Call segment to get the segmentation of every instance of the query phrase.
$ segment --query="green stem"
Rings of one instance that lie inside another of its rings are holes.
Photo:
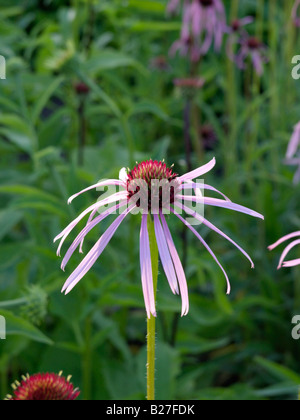
[[[155,342],[156,320],[154,316],[150,315],[150,319],[147,319],[147,400],[155,400]],[[150,246],[153,281],[155,300],[156,298],[157,285],[158,273],[158,249],[155,235],[154,224],[152,220],[150,213],[148,219],[148,229]]]

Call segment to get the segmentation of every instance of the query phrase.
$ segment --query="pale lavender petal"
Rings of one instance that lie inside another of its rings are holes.
[[[288,165],[293,166],[300,165],[300,156],[299,158],[295,157],[294,158],[290,158],[285,160],[285,163]]]
[[[278,268],[279,270],[282,266],[285,258],[288,254],[295,246],[300,244],[300,239],[294,241],[285,248],[280,258],[279,265],[278,264]]]
[[[62,270],[64,270],[69,260],[75,251],[78,246],[83,240],[88,233],[98,224],[102,221],[121,207],[123,207],[128,203],[123,203],[113,207],[107,210],[92,221],[86,225],[86,226],[80,233],[74,241],[68,250],[62,262],[61,266]]]
[[[127,198],[127,192],[125,191],[126,192],[117,193],[105,199],[94,204],[88,208],[83,212],[64,229],[54,240],[55,243],[58,239],[62,238],[57,251],[57,255],[60,255],[60,251],[63,244],[65,240],[69,234],[80,221],[90,212],[96,210],[94,209],[99,209],[104,206],[115,202],[123,200]]]
[[[189,196],[179,195],[179,194],[175,197],[178,199],[193,202],[202,203],[206,205],[208,205],[225,208],[228,209],[247,214],[251,216],[259,218],[264,219],[264,216],[250,209],[240,205],[230,202],[214,198],[207,197]]]
[[[233,240],[223,232],[206,219],[192,210],[185,206],[180,205],[179,203],[175,203],[175,205],[176,205],[182,209],[187,213],[195,218],[205,225],[210,229],[222,236],[230,242],[236,247],[240,250],[240,252],[244,254],[246,258],[250,261],[251,265],[251,268],[254,268],[254,264],[251,258],[246,251],[245,251]]]
[[[268,247],[269,250],[273,250],[274,249],[281,244],[287,241],[296,237],[300,236],[300,231],[296,231],[283,237],[273,244]]]
[[[257,74],[260,76],[263,74],[263,63],[262,58],[260,52],[256,51],[253,51],[252,54],[252,59],[254,68]]]
[[[179,294],[176,274],[174,269],[173,262],[171,258],[164,233],[158,215],[154,214],[154,222],[155,232],[159,253],[161,261],[163,267],[171,289],[174,294]]]
[[[201,236],[187,221],[174,211],[175,210],[171,208],[171,211],[187,226],[202,243],[209,252],[219,266],[223,272],[226,279],[227,285],[227,294],[230,294],[230,290],[231,290],[229,279],[227,275],[227,274],[215,255],[214,253],[209,246]]]
[[[197,183],[189,181],[188,181],[185,183],[180,185],[179,189],[190,189],[192,188],[197,189],[209,190],[213,191],[223,196],[225,200],[231,202],[231,200],[225,195],[221,192],[215,188],[209,185],[205,184]]]
[[[300,19],[298,15],[298,9],[300,5],[300,0],[296,0],[294,3],[292,10],[292,19],[294,20],[294,24],[298,27],[300,26]]]
[[[100,182],[85,189],[75,194],[68,199],[68,204],[70,204],[75,198],[84,193],[90,190],[98,188],[105,186],[120,186],[124,188],[126,188],[126,186],[123,181],[119,180],[114,180],[110,179],[112,180],[107,180]]]
[[[65,283],[61,291],[66,293],[67,295],[85,275],[92,267],[103,252],[121,223],[131,210],[132,210],[133,206],[131,206],[122,213],[112,224],[105,232],[87,255],[70,276]]]
[[[300,181],[300,166],[299,166],[294,176],[294,177],[293,181],[295,185],[299,183]]]
[[[123,184],[126,189],[128,177],[127,173],[127,169],[126,168],[122,168],[119,173],[119,178],[120,180]]]
[[[296,153],[298,148],[300,144],[300,123],[299,123],[295,125],[293,133],[289,143],[288,148],[286,154],[286,158],[289,159],[293,158]]]
[[[198,2],[194,2],[190,7],[190,11],[191,11],[190,15],[192,15],[190,17],[192,24],[193,35],[197,37],[198,35],[199,37],[202,31],[202,15],[201,17],[202,10],[197,3]]]
[[[180,0],[170,0],[168,5],[167,8],[167,12],[171,14],[176,12],[179,7],[180,3]]]
[[[98,213],[98,209],[94,209],[96,210],[93,210],[89,216],[88,220],[87,221],[86,226],[88,226],[92,221],[96,213]],[[79,253],[83,253],[83,248],[84,240],[85,238],[83,237],[81,241],[80,246]]]
[[[149,318],[151,317],[151,313],[156,318],[155,299],[154,295],[153,278],[150,247],[149,236],[147,222],[148,215],[143,213],[142,218],[140,236],[140,256],[141,274],[142,286],[147,316]]]
[[[215,166],[216,162],[215,158],[213,158],[210,162],[205,165],[202,166],[197,169],[187,173],[182,176],[178,177],[179,182],[183,182],[191,180],[198,178],[204,174],[208,172]]]
[[[283,263],[283,267],[294,267],[298,265],[300,265],[300,259],[294,259],[296,260],[287,261]]]
[[[254,22],[254,18],[251,16],[246,16],[246,17],[239,19],[239,22],[241,26],[245,26]]]
[[[174,243],[169,229],[166,221],[164,215],[160,211],[160,215],[166,239],[169,249],[173,261],[177,276],[181,295],[182,301],[182,309],[181,316],[187,315],[189,308],[189,300],[187,283],[186,278],[181,261],[179,257]]]

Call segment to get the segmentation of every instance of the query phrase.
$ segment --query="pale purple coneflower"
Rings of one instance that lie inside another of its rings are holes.
[[[240,38],[243,37],[247,37],[248,35],[247,31],[243,28],[247,25],[253,22],[254,20],[252,16],[246,16],[246,17],[239,19],[234,19],[231,23],[226,29],[226,31],[229,35],[227,39],[226,45],[226,49],[227,55],[232,61],[235,61],[235,54],[234,49],[235,45],[237,45]]]
[[[181,0],[170,0],[167,6],[167,12],[170,14],[176,14],[174,13],[178,12],[178,10],[180,6]]]
[[[233,52],[231,54],[227,48],[227,53],[229,57],[234,61],[240,69],[244,70],[246,67],[246,62],[249,58],[257,75],[262,76],[264,69],[264,64],[268,62],[269,60],[267,53],[267,48],[257,37],[245,35],[240,36],[236,41],[239,49],[235,55]],[[233,39],[232,41],[231,47],[233,47]]]
[[[253,23],[254,19],[252,16],[246,16],[246,17],[238,19],[234,19],[231,23],[227,30],[229,34],[235,33],[244,32],[244,28],[245,26],[250,24]]]
[[[292,11],[292,18],[294,23],[296,27],[300,27],[300,18],[298,14],[298,10],[300,5],[300,0],[296,0],[293,6]]]
[[[121,169],[120,174],[120,179],[113,179],[97,183],[76,194],[69,199],[69,203],[76,197],[86,191],[100,187],[113,185],[118,187],[122,190],[94,204],[87,209],[56,237],[54,241],[61,239],[58,249],[58,256],[65,240],[72,230],[87,215],[91,213],[86,226],[79,234],[67,252],[62,262],[62,269],[64,269],[71,256],[79,245],[82,252],[82,242],[90,230],[118,209],[120,213],[64,284],[62,291],[68,294],[91,268],[103,252],[120,225],[129,213],[138,210],[142,213],[140,235],[140,261],[142,286],[147,316],[156,315],[149,237],[147,225],[148,214],[152,214],[160,259],[173,294],[181,294],[182,300],[182,316],[188,314],[189,306],[188,288],[184,271],[164,214],[173,214],[183,222],[194,234],[209,252],[224,273],[227,283],[227,293],[230,293],[230,284],[226,272],[209,246],[188,220],[184,219],[179,213],[185,212],[196,222],[202,223],[207,227],[225,238],[238,248],[248,259],[253,269],[254,265],[249,255],[234,241],[200,214],[190,208],[186,203],[199,203],[205,206],[214,206],[232,210],[263,219],[263,216],[256,212],[240,205],[233,203],[223,194],[210,185],[204,184],[197,184],[193,180],[197,179],[212,169],[215,165],[215,158],[207,164],[180,177],[173,172],[173,168],[168,168],[165,163],[151,160],[140,163],[132,170]],[[203,197],[199,190],[212,191],[221,195],[222,199]],[[167,197],[154,186],[157,180],[169,189]],[[112,208],[106,209],[98,216],[94,217],[97,211],[109,204],[113,204]],[[187,189],[195,191],[195,195],[183,195]],[[151,201],[153,196],[157,197],[156,205]]]
[[[278,265],[278,269],[282,268],[283,267],[293,267],[299,265],[300,265],[300,258],[295,259],[286,261],[285,259],[291,250],[298,245],[300,245],[300,230],[295,232],[287,235],[282,238],[272,245],[268,247],[269,251],[274,249],[278,246],[289,240],[296,238],[298,238],[291,242],[284,250],[280,258],[279,264]]]
[[[294,179],[294,183],[297,184],[300,180],[300,156],[298,152],[300,145],[300,122],[294,126],[294,130],[289,142],[286,154],[286,158],[285,162],[287,165],[294,166],[298,166],[298,168],[295,174]]]
[[[221,0],[185,0],[183,3],[183,20],[180,39],[173,44],[170,51],[171,55],[175,55],[178,50],[181,55],[185,56],[189,55],[192,62],[196,62],[208,52],[214,42],[215,51],[220,51],[222,44],[223,36],[226,31],[226,17],[224,5]]]

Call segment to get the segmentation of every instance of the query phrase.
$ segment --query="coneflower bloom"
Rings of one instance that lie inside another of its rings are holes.
[[[70,381],[71,377],[70,375],[67,379],[62,376],[62,372],[58,373],[60,374],[48,373],[43,374],[39,373],[31,376],[28,374],[22,377],[22,382],[16,381],[12,385],[13,391],[13,395],[7,395],[6,400],[20,401],[25,400],[35,401],[40,400],[56,401],[73,400],[77,399],[80,393],[78,389],[74,389],[74,387]]]
[[[182,0],[170,0],[167,7],[167,11],[169,14],[173,14],[177,12],[179,8],[181,1]]]
[[[228,32],[232,34],[233,33],[245,33],[244,31],[244,27],[249,24],[253,23],[254,19],[252,16],[246,16],[246,17],[238,19],[234,19],[231,23],[228,29]]]
[[[217,52],[221,49],[223,37],[226,31],[226,17],[224,5],[221,0],[185,0],[183,3],[183,20],[180,39],[174,43],[171,49],[171,54],[174,55],[178,50],[183,55],[190,55],[191,61],[196,62],[208,52],[213,43]]]
[[[263,74],[264,68],[264,64],[269,61],[267,54],[267,48],[257,37],[246,35],[248,36],[242,36],[236,41],[239,46],[239,51],[235,54],[229,53],[229,58],[232,58],[240,69],[246,69],[246,62],[249,58],[251,60],[253,67],[256,73],[260,76]]]
[[[295,259],[291,260],[286,260],[287,255],[291,252],[290,251],[298,245],[300,245],[300,231],[295,232],[287,235],[282,238],[272,245],[268,247],[269,251],[274,249],[285,242],[292,239],[297,238],[288,245],[283,251],[279,261],[278,268],[279,269],[283,267],[292,267],[296,266],[300,264],[300,258]]]
[[[300,155],[298,151],[300,147],[300,122],[294,126],[294,130],[290,140],[288,146],[286,154],[286,164],[292,166],[298,166],[298,169],[295,174],[294,178],[294,182],[295,184],[299,182],[300,182]]]
[[[202,215],[189,207],[189,203],[200,203],[198,205],[220,207],[247,214],[254,217],[263,218],[260,214],[240,205],[233,203],[223,194],[210,185],[194,182],[194,181],[211,170],[215,165],[215,158],[208,163],[180,177],[163,162],[148,160],[136,165],[132,170],[121,169],[119,179],[112,179],[100,182],[76,194],[69,199],[69,203],[80,194],[92,189],[113,185],[119,187],[120,191],[90,206],[56,237],[54,241],[61,239],[58,249],[58,256],[65,240],[74,228],[86,215],[90,214],[86,227],[81,231],[67,252],[62,262],[62,269],[64,269],[71,256],[79,246],[81,252],[83,240],[91,229],[110,215],[117,211],[120,213],[64,284],[62,291],[68,294],[91,268],[103,252],[118,228],[129,213],[141,213],[140,246],[140,261],[142,286],[147,316],[156,315],[149,238],[147,223],[148,215],[151,214],[153,218],[156,238],[161,262],[171,289],[174,294],[181,294],[182,300],[182,316],[187,314],[189,309],[188,289],[185,274],[167,223],[166,214],[173,214],[183,222],[194,234],[209,252],[224,273],[227,283],[227,293],[230,293],[230,284],[226,272],[209,246],[192,225],[201,223],[225,238],[238,248],[249,260],[254,268],[252,260],[246,252],[228,236],[215,226]],[[221,195],[221,199],[202,196],[201,191],[212,191]],[[114,205],[94,218],[98,210],[109,204]],[[186,212],[194,223],[184,219],[179,213]],[[191,195],[184,195],[186,190],[192,191]]]
[[[300,0],[296,0],[293,6],[292,11],[292,18],[294,23],[296,27],[300,27],[300,18],[298,14],[298,12],[300,4]]]
[[[248,36],[248,32],[244,29],[245,26],[253,22],[254,21],[253,17],[249,16],[239,19],[234,19],[231,23],[227,28],[226,31],[229,35],[227,39],[226,45],[226,49],[227,55],[232,61],[235,61],[235,54],[234,50],[235,46],[239,44],[239,41],[241,37],[246,37]]]

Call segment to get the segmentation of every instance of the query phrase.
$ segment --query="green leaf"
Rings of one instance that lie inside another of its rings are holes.
[[[255,358],[255,362],[265,369],[270,373],[276,377],[287,382],[288,381],[292,382],[299,386],[300,383],[300,376],[299,374],[294,372],[290,369],[277,363],[268,360],[262,357],[258,356]]]
[[[12,335],[23,336],[32,340],[38,342],[50,345],[54,343],[38,329],[29,322],[15,315],[10,312],[2,309],[0,315],[4,317],[6,321],[6,336]]]
[[[34,148],[35,142],[35,138],[30,125],[18,116],[13,114],[2,114],[0,117],[0,133],[4,136],[15,145],[22,150],[30,154],[32,153]]]
[[[130,25],[130,29],[134,31],[140,32],[145,31],[163,32],[176,31],[180,31],[181,27],[181,22],[174,22],[176,21],[168,22],[146,21],[139,21]]]
[[[6,210],[0,211],[0,240],[21,220],[23,216],[23,213],[19,211],[7,209]]]
[[[34,123],[35,125],[42,111],[53,94],[58,88],[64,80],[64,77],[61,76],[54,80],[47,88],[35,105],[32,114],[33,125]]]
[[[23,255],[29,248],[29,244],[28,242],[24,242],[20,243],[15,242],[13,243],[5,244],[1,244],[0,247],[0,256],[1,254],[0,263],[0,269],[3,270],[10,267],[14,266],[22,257],[23,259]],[[17,253],[16,251],[17,248]]]
[[[59,201],[56,197],[49,193],[47,193],[37,188],[29,186],[23,185],[19,185],[15,184],[17,185],[4,185],[0,186],[0,193],[12,194],[14,195],[25,196],[38,199],[50,201],[56,205],[60,204],[60,199]]]
[[[139,71],[144,74],[148,71],[137,61],[131,57],[121,52],[112,50],[103,50],[105,51],[98,52],[96,57],[91,58],[91,59],[86,61],[84,65],[84,70],[90,73],[94,73],[94,72],[98,73],[105,70],[109,70],[118,68],[123,67],[133,67]]]
[[[139,114],[148,113],[153,114],[165,121],[166,121],[170,118],[169,117],[160,106],[155,103],[148,101],[143,101],[139,103],[134,105],[128,112],[128,116],[139,115]]]
[[[162,3],[157,1],[147,0],[142,0],[144,1],[138,0],[129,0],[128,5],[129,7],[140,10],[140,11],[153,12],[163,13],[164,12],[166,8],[165,4]]]

